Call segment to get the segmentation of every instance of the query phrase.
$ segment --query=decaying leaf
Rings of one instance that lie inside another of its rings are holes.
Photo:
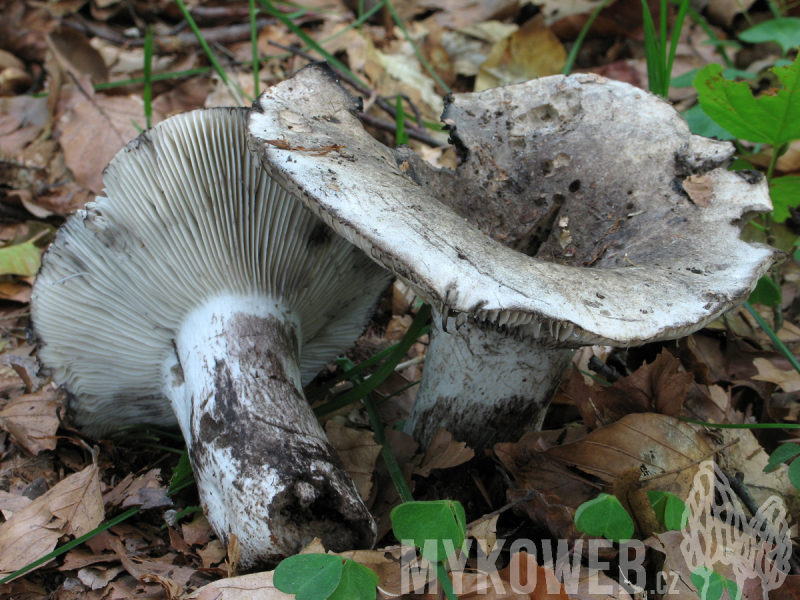
[[[671,492],[684,499],[689,490],[700,460],[711,455],[711,449],[703,433],[692,426],[674,418],[652,413],[639,413],[629,415],[610,425],[595,430],[579,441],[549,448],[543,453],[563,464],[576,467],[609,483],[613,481],[625,470],[634,467],[640,467],[644,476],[655,476],[664,472],[664,477],[654,477],[649,482],[653,488]]]
[[[786,392],[795,392],[800,390],[800,374],[795,370],[784,370],[776,368],[767,358],[755,358],[753,361],[754,366],[758,369],[758,375],[751,376],[753,380],[768,381],[776,384]]]
[[[714,188],[712,179],[706,175],[691,175],[684,180],[682,185],[684,190],[692,201],[697,205],[703,207],[708,207],[713,196],[713,192]]]
[[[55,435],[60,422],[58,416],[59,410],[63,403],[64,395],[63,391],[50,386],[46,386],[37,392],[20,396],[9,402],[0,413],[0,427],[9,432],[16,442],[32,454],[37,454],[43,450],[53,450],[56,446],[56,439]]]
[[[15,571],[51,552],[62,535],[81,536],[95,527],[102,521],[104,514],[97,466],[93,464],[61,481],[50,490],[26,506],[0,527],[0,571],[7,573]]]
[[[128,507],[138,505],[144,510],[151,508],[170,506],[173,504],[166,494],[166,490],[159,482],[160,469],[152,469],[141,477],[135,478],[133,474],[128,474],[114,489],[103,496],[104,503],[110,507],[117,506]]]
[[[250,600],[256,596],[261,600],[293,600],[294,596],[281,592],[275,588],[272,582],[274,571],[269,571],[220,580],[207,585],[186,597],[186,600]]]
[[[414,475],[419,475],[423,477],[428,477],[433,469],[443,469],[455,467],[468,461],[474,457],[474,451],[466,446],[465,442],[458,442],[453,439],[452,435],[442,427],[434,436],[431,441],[422,464],[413,471]]]
[[[345,426],[333,420],[329,420],[325,426],[326,432],[331,443],[338,453],[348,472],[352,477],[361,498],[366,501],[369,497],[372,487],[372,478],[377,458],[381,450],[381,446],[377,444],[373,433],[369,431],[353,429]]]

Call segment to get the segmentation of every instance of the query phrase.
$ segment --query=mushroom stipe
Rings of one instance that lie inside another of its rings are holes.
[[[46,254],[32,296],[32,323],[40,344],[39,358],[57,383],[66,386],[75,423],[90,436],[101,436],[138,424],[179,425],[186,440],[203,507],[216,534],[226,543],[235,535],[240,545],[242,568],[273,564],[319,536],[329,549],[370,548],[375,541],[375,523],[302,393],[302,385],[359,338],[391,276],[327,227],[281,187],[261,167],[248,150],[245,137],[246,110],[214,109],[177,115],[146,132],[123,149],[104,171],[106,195],[69,218]]]

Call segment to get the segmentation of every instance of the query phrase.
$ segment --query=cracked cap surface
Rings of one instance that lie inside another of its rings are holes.
[[[783,254],[768,246],[740,241],[740,226],[750,215],[772,210],[766,183],[757,172],[733,173],[719,167],[732,156],[733,146],[692,135],[683,119],[669,104],[633,86],[590,75],[554,76],[479,93],[450,96],[444,118],[463,162],[456,171],[432,168],[407,149],[391,150],[371,137],[353,114],[361,104],[347,93],[324,64],[313,64],[265,92],[255,102],[248,122],[249,142],[267,170],[323,220],[411,285],[440,312],[463,319],[465,315],[560,344],[604,343],[623,346],[687,335],[745,300],[761,275]]]

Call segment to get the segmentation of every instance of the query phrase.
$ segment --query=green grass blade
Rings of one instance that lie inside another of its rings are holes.
[[[260,95],[259,84],[259,66],[258,35],[256,19],[257,19],[257,10],[255,4],[255,0],[249,0],[249,14],[251,29],[252,61],[252,65],[254,81],[254,94],[256,98]]]
[[[748,301],[743,304],[770,339],[775,349],[783,355],[797,372],[800,373],[800,363],[785,344],[779,339],[777,335],[761,316],[752,306]]]
[[[725,424],[711,423],[684,417],[678,417],[679,420],[690,423],[702,425],[713,428],[726,429],[796,429],[800,428],[800,424],[770,423],[757,423],[733,424],[729,423]]]
[[[701,27],[717,50],[717,51],[721,56],[727,68],[735,68],[735,64],[727,54],[724,42],[718,37],[716,33],[703,16],[692,7],[688,5],[688,14],[697,25]],[[671,0],[676,4],[683,1],[681,0]]]
[[[376,388],[389,376],[421,334],[424,327],[431,314],[431,309],[429,305],[423,305],[419,310],[411,325],[402,339],[395,347],[389,356],[367,380],[333,400],[315,409],[316,416],[323,416],[362,399]]]
[[[403,101],[402,96],[398,94],[396,101],[396,113],[395,118],[396,126],[395,139],[396,145],[408,144],[409,138],[405,128],[405,113],[403,107]]]
[[[642,0],[643,19],[643,23],[645,39],[645,49],[648,77],[648,86],[651,92],[658,94],[660,88],[658,58],[660,51],[654,22],[648,5],[646,0]]]
[[[176,0],[177,4],[186,20],[211,63],[223,82],[229,89],[238,105],[243,106],[245,103],[242,96],[242,92],[235,83],[230,80],[212,50],[203,36],[185,4],[183,0]]]
[[[42,565],[74,548],[102,532],[118,524],[139,512],[139,507],[134,507],[121,514],[80,537],[65,544],[43,557],[8,575],[0,581],[0,586]]]
[[[434,80],[448,95],[452,91],[437,74],[422,54],[417,45],[411,37],[404,24],[399,16],[390,0],[385,0],[385,3],[390,12],[395,23],[403,33],[406,39],[411,45],[420,62],[425,68]]]
[[[596,7],[583,27],[575,40],[566,60],[562,73],[564,75],[569,75],[571,72],[578,53],[588,32],[601,11],[608,5],[611,0],[604,0],[601,4]]]
[[[286,15],[275,8],[269,0],[259,0],[265,11],[282,23],[309,47],[321,55],[330,64],[346,74],[360,85],[368,88],[369,86],[358,77],[345,65],[328,52],[318,43],[301,29]]]
[[[689,0],[682,0],[673,30],[669,53],[669,57],[666,63],[664,76],[665,78],[665,92],[664,96],[666,97],[668,93],[672,70],[682,27],[689,7]]]
[[[344,381],[351,379],[356,375],[390,355],[398,347],[399,343],[391,346],[367,359],[351,369],[332,379],[319,386],[305,392],[306,398],[310,401],[322,396],[331,388]],[[419,338],[429,332],[430,327],[426,326],[419,332]]]
[[[152,25],[148,25],[146,32],[144,43],[144,84],[143,97],[147,130],[152,127],[152,63],[154,47],[153,36],[153,30]]]

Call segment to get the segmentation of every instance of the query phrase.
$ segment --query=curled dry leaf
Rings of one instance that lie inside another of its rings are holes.
[[[326,432],[331,443],[338,453],[347,471],[351,476],[362,499],[366,501],[370,495],[372,487],[372,478],[377,458],[380,453],[381,447],[375,440],[374,434],[369,431],[353,429],[345,426],[333,420],[329,420],[325,425]]]
[[[44,450],[53,450],[56,446],[56,440],[55,436],[59,423],[58,412],[63,403],[64,395],[62,390],[50,386],[46,386],[37,392],[20,396],[10,401],[0,413],[0,426],[9,433],[18,444],[34,455]]]
[[[466,446],[466,443],[455,441],[450,433],[441,427],[432,439],[421,465],[414,470],[412,474],[428,477],[432,470],[456,467],[474,458],[474,451]]]
[[[776,384],[786,392],[793,392],[800,391],[800,374],[794,370],[784,370],[776,368],[767,358],[755,358],[752,363],[758,370],[758,375],[751,376],[753,380],[768,381]]]
[[[46,555],[54,549],[59,538],[64,535],[81,536],[99,525],[104,516],[97,466],[93,464],[61,481],[50,490],[13,515],[0,529],[0,571],[4,573],[13,572]]]
[[[186,597],[186,600],[250,600],[256,596],[260,600],[293,600],[294,596],[278,591],[273,584],[273,571],[269,571],[220,580],[207,585]]]
[[[165,489],[159,482],[160,469],[152,469],[142,477],[134,478],[133,474],[128,474],[114,489],[103,496],[104,503],[109,507],[116,506],[128,507],[138,505],[143,509],[172,506],[172,502],[168,497]]]
[[[613,481],[624,471],[632,467],[641,467],[643,475],[651,476],[666,473],[662,476],[650,480],[651,488],[669,491],[682,498],[686,497],[699,466],[698,462],[712,453],[704,434],[688,424],[671,417],[652,413],[639,413],[627,416],[615,423],[596,430],[579,441],[550,448],[543,453],[565,465],[576,467],[609,483]]]
[[[712,178],[707,175],[691,175],[684,180],[682,185],[684,190],[692,201],[697,205],[703,207],[708,207],[713,196],[714,186]]]

